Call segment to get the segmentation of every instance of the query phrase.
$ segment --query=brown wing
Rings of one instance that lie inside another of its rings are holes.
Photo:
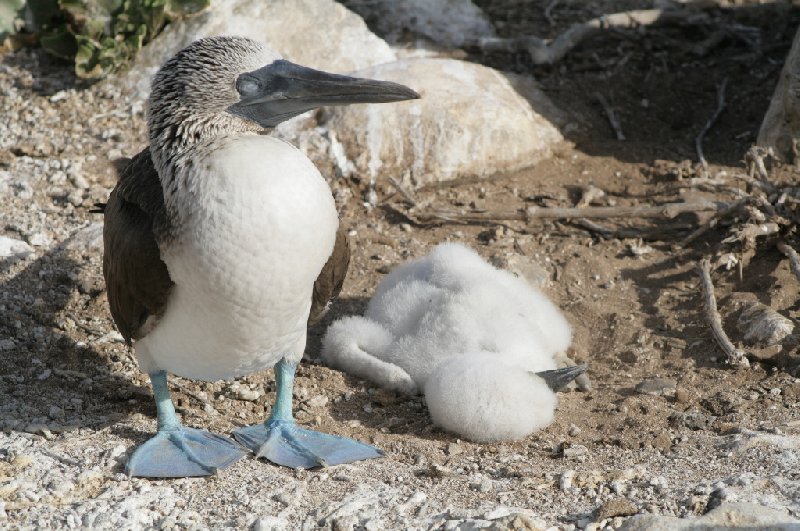
[[[349,264],[350,256],[349,242],[344,228],[340,226],[336,236],[335,246],[331,255],[327,261],[314,284],[311,309],[308,321],[309,324],[313,324],[323,317],[331,300],[340,294]]]
[[[165,264],[161,259],[155,232],[166,230],[166,217],[162,188],[148,148],[134,157],[119,173],[119,179],[104,209],[104,251],[103,268],[111,314],[120,332],[128,343],[145,335],[147,331],[142,328],[150,316],[159,317],[163,314],[170,291],[173,284]]]

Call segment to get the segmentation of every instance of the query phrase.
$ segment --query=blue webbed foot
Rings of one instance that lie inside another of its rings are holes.
[[[131,477],[168,478],[206,476],[215,474],[219,470],[231,465],[246,454],[246,450],[230,439],[202,430],[180,426],[174,429],[159,430],[156,435],[134,451],[127,464],[126,473]]]
[[[254,452],[257,457],[263,457],[276,464],[292,468],[309,468],[330,466],[381,457],[385,454],[379,450],[369,445],[339,436],[299,428],[293,420],[270,420],[266,423],[234,430],[234,436],[240,443]]]

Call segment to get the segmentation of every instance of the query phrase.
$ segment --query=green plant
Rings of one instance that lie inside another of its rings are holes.
[[[68,59],[74,58],[76,75],[83,78],[94,79],[101,78],[124,67],[144,45],[156,36],[166,23],[181,17],[196,14],[208,7],[211,0],[28,0],[25,10],[26,29],[38,33],[41,46],[51,54]]]

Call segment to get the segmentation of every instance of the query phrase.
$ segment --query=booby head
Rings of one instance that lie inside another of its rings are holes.
[[[219,135],[276,127],[279,123],[320,106],[391,102],[420,98],[416,92],[400,84],[327,73],[298,65],[282,59],[278,54],[257,41],[243,37],[217,36],[197,40],[171,58],[162,66],[153,79],[148,113],[151,147],[156,150],[180,147]]]

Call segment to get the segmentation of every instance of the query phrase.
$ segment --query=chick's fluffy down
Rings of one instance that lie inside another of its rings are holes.
[[[520,439],[550,424],[553,420],[557,398],[541,378],[512,366],[498,363],[496,356],[476,353],[450,358],[438,366],[425,385],[425,399],[434,423],[445,430],[457,433],[468,439],[478,442],[489,442]]]

